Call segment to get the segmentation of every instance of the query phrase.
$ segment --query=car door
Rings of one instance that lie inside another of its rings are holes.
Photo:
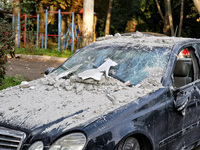
[[[168,137],[161,142],[168,144],[168,149],[189,149],[196,144],[200,138],[200,130],[199,126],[200,116],[200,94],[199,65],[199,61],[197,55],[197,49],[191,47],[187,47],[183,50],[188,50],[188,56],[181,58],[177,58],[172,76],[173,84],[173,89],[171,93],[173,97],[171,101],[169,100],[167,105],[168,115]]]

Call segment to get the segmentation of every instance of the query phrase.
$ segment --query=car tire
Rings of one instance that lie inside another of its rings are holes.
[[[140,147],[139,143],[137,139],[133,137],[129,137],[123,141],[124,142],[120,144],[117,150],[141,150]]]

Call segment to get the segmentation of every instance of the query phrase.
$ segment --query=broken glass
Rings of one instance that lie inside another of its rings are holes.
[[[78,75],[80,73],[84,71],[97,68],[103,64],[107,59],[111,59],[113,61],[117,63],[117,65],[116,66],[112,66],[109,71],[109,75],[118,79],[121,81],[125,82],[129,81],[131,85],[136,85],[142,81],[149,76],[149,71],[145,68],[148,68],[159,67],[164,69],[168,60],[169,54],[170,52],[169,47],[163,47],[153,46],[155,47],[144,45],[134,45],[121,46],[115,45],[110,46],[96,45],[97,46],[89,47],[85,47],[64,63],[63,62],[63,67],[62,66],[57,69],[58,74],[62,73],[65,69],[64,68],[71,68],[78,65],[82,64],[74,74]]]

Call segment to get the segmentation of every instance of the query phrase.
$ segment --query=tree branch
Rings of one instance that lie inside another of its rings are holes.
[[[155,0],[159,13],[163,21],[164,21],[164,17],[159,4],[158,0]]]

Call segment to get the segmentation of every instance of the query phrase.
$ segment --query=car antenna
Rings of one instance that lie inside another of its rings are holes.
[[[175,31],[174,37],[176,37],[177,32],[178,28],[178,26],[177,24]]]

